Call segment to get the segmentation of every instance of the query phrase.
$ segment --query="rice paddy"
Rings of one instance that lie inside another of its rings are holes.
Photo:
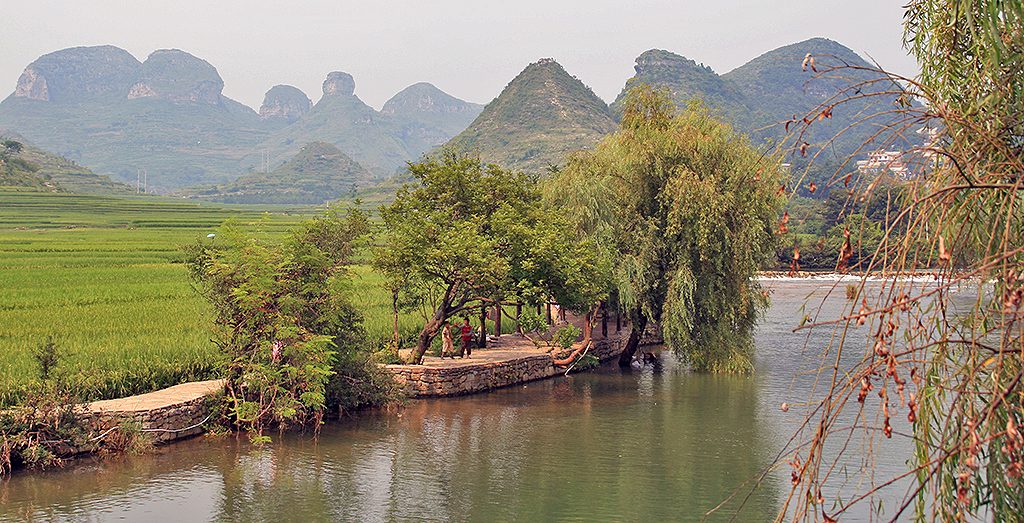
[[[280,209],[264,212],[242,207],[217,207],[165,199],[94,196],[0,191],[0,406],[16,402],[24,389],[39,373],[31,352],[50,337],[63,354],[58,370],[80,383],[88,399],[111,398],[153,390],[181,382],[220,376],[221,360],[211,341],[210,307],[191,287],[183,262],[182,246],[207,236],[229,217],[243,224],[257,222],[270,234],[282,234],[314,209]],[[381,278],[364,265],[353,268],[355,305],[364,313],[371,340],[391,335],[390,295],[381,287]],[[416,315],[404,314],[400,319],[402,333],[412,333],[421,322]]]

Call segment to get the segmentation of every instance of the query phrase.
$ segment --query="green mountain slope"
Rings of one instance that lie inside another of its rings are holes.
[[[816,78],[812,71],[801,71],[801,64],[808,53],[814,55],[818,69],[845,64],[862,67],[871,67],[869,63],[850,49],[834,41],[823,38],[814,38],[767,52],[722,77],[751,100],[752,113],[746,128],[754,137],[777,142],[786,135],[785,122],[795,115],[802,117],[842,89],[856,83],[879,78],[878,74],[867,71],[846,70],[823,78]],[[896,96],[885,96],[865,99],[836,107],[831,118],[814,122],[804,140],[814,146],[824,144],[838,133],[865,116],[895,108]],[[832,158],[844,158],[853,153],[877,130],[878,126],[892,117],[872,119],[849,130],[834,143]],[[862,91],[879,91],[889,86],[880,85],[872,88],[865,87]]]
[[[124,184],[114,182],[105,176],[98,175],[83,167],[63,157],[50,153],[32,145],[19,135],[7,132],[0,132],[0,186],[51,192],[66,192],[104,194],[127,193],[134,192],[134,188]]]
[[[749,136],[754,143],[769,151],[779,145],[783,145],[784,161],[793,164],[793,172],[802,178],[806,166],[811,167],[803,184],[814,181],[823,188],[842,161],[851,155],[866,157],[869,151],[881,146],[886,136],[872,140],[872,135],[893,116],[873,117],[849,129],[851,125],[869,115],[896,108],[896,96],[867,98],[837,107],[832,112],[831,118],[816,120],[802,137],[794,135],[799,126],[793,124],[787,132],[786,122],[797,116],[801,118],[844,88],[865,81],[880,78],[876,72],[849,70],[816,78],[814,72],[801,70],[806,54],[814,55],[818,69],[845,64],[869,68],[867,61],[846,47],[829,39],[815,38],[770,51],[723,75],[717,75],[711,70],[681,56],[663,50],[649,50],[636,59],[636,75],[628,81],[613,106],[617,110],[627,89],[638,82],[667,89],[678,106],[684,106],[695,98],[700,98],[711,107],[713,113]],[[808,142],[808,154],[813,154],[835,137],[843,131],[812,164],[799,153],[798,142]],[[862,93],[890,88],[892,84],[883,84],[872,87],[863,87]],[[895,147],[905,147],[907,143],[900,141]],[[823,189],[817,196],[828,194]]]
[[[631,85],[642,83],[667,89],[678,106],[682,107],[694,99],[700,99],[708,105],[715,114],[735,125],[743,125],[749,112],[748,101],[743,92],[708,67],[669,51],[653,49],[643,53],[636,59],[635,76],[630,79],[611,106],[616,118],[621,117],[621,103]]]
[[[573,151],[593,146],[601,137],[616,129],[609,107],[578,79],[570,75],[554,60],[543,59],[528,66],[504,88],[500,95],[484,107],[483,111],[468,128],[450,141],[448,145],[454,149],[479,155],[482,160],[526,171],[540,172],[550,166],[562,164],[567,154]]]
[[[282,126],[295,122],[310,110],[312,103],[303,91],[293,86],[287,85],[275,85],[265,93],[264,100],[259,111],[260,118],[282,124]]]
[[[335,146],[324,142],[313,142],[303,147],[294,157],[268,173],[249,173],[228,184],[204,189],[197,189],[188,193],[189,197],[229,203],[319,204],[337,199],[342,196],[353,194],[365,185],[372,177],[371,173],[354,161]]]
[[[293,124],[280,130],[258,146],[259,155],[251,155],[246,166],[257,168],[260,155],[265,151],[272,163],[296,154],[304,144],[316,141],[331,143],[379,176],[390,174],[418,156],[423,151],[413,151],[393,132],[394,124],[389,116],[383,115],[367,105],[355,95],[355,83],[351,75],[343,72],[331,72],[323,84],[323,96],[309,111]]]

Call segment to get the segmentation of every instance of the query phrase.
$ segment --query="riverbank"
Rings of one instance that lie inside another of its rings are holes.
[[[139,455],[79,459],[60,470],[24,471],[0,483],[0,521],[51,520],[339,520],[404,521],[419,518],[484,521],[574,519],[585,513],[596,521],[671,521],[728,520],[738,508],[739,501],[709,518],[704,514],[725,499],[742,500],[806,418],[805,401],[814,393],[821,361],[813,349],[829,344],[832,329],[793,332],[806,303],[823,303],[822,317],[839,317],[848,303],[842,295],[829,295],[831,283],[806,280],[799,282],[779,281],[772,285],[772,305],[756,327],[753,376],[692,373],[673,356],[662,357],[661,365],[623,371],[611,363],[590,371],[444,399],[411,400],[398,412],[374,408],[325,425],[316,439],[300,431],[274,434],[274,444],[255,447],[244,437],[194,437]],[[735,520],[764,521],[773,519],[790,487],[789,467],[772,468]],[[896,437],[877,446],[872,456],[885,478],[904,473],[914,444]],[[861,503],[844,519],[865,522],[873,517]],[[904,415],[892,418],[897,433],[912,431]],[[864,355],[854,349],[843,354],[844,364],[852,364]],[[899,500],[882,493],[877,498],[890,508]],[[851,336],[863,336],[868,327],[853,325]],[[904,481],[888,490],[906,492]],[[841,423],[856,423],[855,411]],[[786,413],[778,407],[785,401],[792,406]],[[472,361],[492,348],[473,352]],[[862,481],[854,468],[850,481]]]
[[[478,393],[566,374],[573,366],[572,362],[587,354],[603,362],[618,357],[624,348],[629,329],[609,332],[606,325],[587,340],[578,342],[568,351],[576,356],[567,358],[546,346],[538,345],[523,335],[506,335],[491,339],[485,348],[474,350],[472,357],[455,359],[426,356],[421,365],[382,365],[394,378],[407,398],[434,398],[460,396]],[[219,379],[180,384],[153,392],[121,398],[89,402],[76,409],[74,415],[87,434],[84,445],[73,445],[60,454],[65,458],[89,454],[109,446],[107,440],[112,437],[118,440],[127,436],[145,444],[167,444],[205,433],[221,408],[225,380]],[[647,344],[659,342],[655,337],[647,337]],[[569,317],[570,322],[580,319]]]
[[[206,426],[217,410],[217,398],[224,392],[225,380],[218,379],[198,382],[185,383],[149,393],[117,399],[96,401],[85,405],[83,415],[96,432],[104,434],[130,423],[136,425],[140,433],[148,435],[147,439],[153,443],[166,443],[201,434],[207,430]]]

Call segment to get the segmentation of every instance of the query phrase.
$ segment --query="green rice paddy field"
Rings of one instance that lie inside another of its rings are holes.
[[[216,230],[223,221],[233,217],[241,223],[260,223],[265,231],[282,234],[312,213],[313,209],[261,211],[243,207],[219,207],[175,200],[140,197],[117,197],[0,191],[0,407],[17,401],[24,387],[39,376],[31,351],[50,336],[65,355],[59,368],[81,383],[89,399],[111,398],[153,390],[181,382],[220,376],[221,360],[211,342],[211,310],[188,282],[181,247]],[[380,277],[365,266],[355,266],[353,300],[364,313],[370,337],[383,338],[390,334],[390,298],[380,285]],[[412,314],[401,317],[402,331],[413,332],[420,320]]]

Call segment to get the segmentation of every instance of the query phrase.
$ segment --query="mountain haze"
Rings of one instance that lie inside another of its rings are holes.
[[[785,160],[799,166],[806,164],[807,160],[793,154],[795,137],[787,137],[785,122],[797,116],[801,118],[844,88],[859,82],[880,78],[879,74],[866,71],[844,70],[841,78],[830,75],[817,79],[812,71],[804,71],[801,67],[806,54],[814,55],[818,69],[846,64],[861,67],[871,67],[866,61],[847,47],[826,38],[814,38],[767,52],[722,76],[682,56],[664,50],[649,50],[636,59],[635,76],[630,78],[612,106],[617,115],[623,98],[630,86],[640,83],[667,89],[677,106],[684,107],[693,100],[699,99],[709,106],[713,113],[749,136],[755,144],[770,150],[772,145],[788,140],[788,153]],[[896,96],[881,96],[853,102],[836,107],[829,118],[814,122],[802,140],[810,143],[812,152],[824,145],[838,133],[866,115],[895,108]],[[834,141],[825,156],[817,160],[820,177],[834,167],[835,162],[855,153],[880,126],[892,119],[887,116],[874,118],[845,132]],[[883,86],[876,86],[862,91],[880,90]]]
[[[209,63],[180,50],[157,50],[141,64],[125,51],[111,46],[68,48],[45,55],[28,66],[20,78],[15,92],[0,104],[0,127],[12,129],[41,147],[124,181],[134,181],[139,171],[146,170],[153,187],[162,189],[226,179],[237,175],[239,162],[255,145],[263,133],[258,115],[247,107],[222,95],[223,81]]]
[[[300,90],[287,84],[270,87],[258,112],[223,95],[224,82],[213,65],[180,49],[155,50],[142,63],[125,50],[112,46],[74,47],[43,55],[25,68],[12,94],[0,103],[0,128],[11,129],[38,146],[112,178],[132,183],[141,172],[147,174],[151,189],[170,193],[190,186],[227,187],[245,173],[264,172],[295,157],[308,143],[328,143],[369,174],[365,184],[394,175],[408,163],[447,143],[451,147],[509,167],[537,172],[562,163],[571,151],[593,146],[602,136],[615,131],[626,89],[641,82],[667,90],[679,107],[701,98],[715,116],[729,122],[767,152],[787,138],[784,123],[796,115],[801,117],[848,84],[871,79],[872,73],[851,71],[846,78],[820,78],[800,68],[805,55],[814,54],[819,68],[834,64],[869,65],[846,46],[824,38],[814,38],[770,51],[721,76],[699,62],[666,50],[652,49],[636,57],[635,72],[610,107],[551,58],[528,65],[486,107],[461,100],[424,81],[397,92],[378,112],[357,97],[355,78],[338,70],[327,75],[316,103]],[[815,122],[805,137],[813,150],[865,115],[894,108],[898,98],[888,95],[837,107],[830,118]],[[821,170],[855,152],[885,121],[878,118],[843,134],[817,163]],[[798,168],[807,162],[794,153],[791,136],[786,160]],[[893,88],[891,83],[864,90]]]
[[[333,144],[362,165],[367,166],[381,176],[390,174],[423,151],[412,151],[393,131],[394,127],[390,119],[363,102],[355,93],[355,82],[352,76],[344,72],[336,71],[329,74],[323,83],[323,94],[319,101],[294,123],[273,134],[258,146],[259,151],[267,151],[272,162],[295,155],[305,144],[315,141],[321,141]],[[256,167],[255,158],[250,158],[248,167]]]
[[[388,100],[382,108],[381,113],[390,117],[398,130],[398,135],[410,151],[425,152],[439,146],[468,127],[483,109],[482,105],[464,101],[447,94],[430,83],[420,82],[407,87]]]
[[[330,73],[324,83],[324,94],[314,106],[304,92],[283,84],[269,89],[259,112],[223,95],[224,82],[213,65],[182,50],[168,49],[154,51],[141,63],[125,50],[112,46],[65,48],[40,57],[25,68],[12,94],[0,103],[0,127],[11,129],[44,148],[120,180],[133,182],[140,172],[147,173],[151,188],[165,193],[193,185],[225,184],[245,173],[281,163],[299,152],[304,144],[317,141],[330,142],[378,176],[390,175],[461,131],[480,112],[480,106],[459,100],[428,84],[415,84],[395,96],[380,113],[357,98],[354,78],[343,72]]]
[[[285,124],[293,123],[307,113],[312,106],[312,102],[303,91],[293,86],[287,85],[276,85],[266,92],[263,102],[259,110],[260,119],[279,121]]]

